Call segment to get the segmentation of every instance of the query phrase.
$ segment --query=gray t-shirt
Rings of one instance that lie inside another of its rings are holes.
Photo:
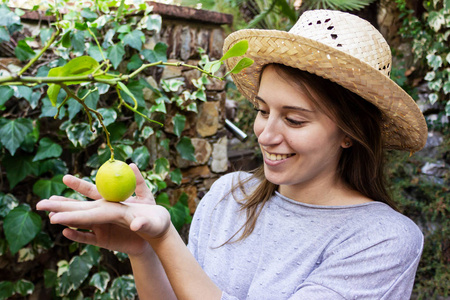
[[[239,211],[241,205],[233,197],[241,199],[242,193],[229,194],[229,190],[241,179],[248,177],[249,173],[235,172],[224,176],[215,182],[211,189],[200,202],[191,225],[188,247],[207,274],[223,290],[222,299],[306,299],[410,299],[416,271],[423,248],[423,235],[417,226],[409,219],[379,201],[362,204],[346,206],[321,206],[302,204],[276,193],[265,206],[251,235],[242,241],[220,245],[227,241],[242,225],[246,220],[245,211]],[[259,183],[255,180],[245,185],[248,193]]]

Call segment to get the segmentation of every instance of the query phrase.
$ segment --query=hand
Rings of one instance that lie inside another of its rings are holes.
[[[163,236],[168,230],[170,226],[170,215],[166,209],[155,204],[154,197],[145,182],[136,165],[130,164],[135,174],[137,183],[135,192],[136,196],[132,197],[121,203],[108,202],[101,198],[94,184],[85,181],[70,175],[64,177],[63,182],[69,187],[92,199],[98,199],[94,201],[79,201],[59,196],[53,196],[48,200],[42,200],[37,205],[37,210],[46,210],[51,212],[49,216],[52,224],[60,224],[90,231],[79,231],[67,228],[63,231],[64,236],[72,240],[126,253],[130,255],[138,255],[144,252],[149,246],[146,240]]]

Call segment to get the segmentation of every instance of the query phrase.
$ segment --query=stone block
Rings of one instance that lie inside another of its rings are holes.
[[[187,183],[192,182],[198,178],[207,178],[211,177],[212,173],[207,165],[201,165],[203,166],[198,166],[186,169],[182,172],[182,184],[186,184]]]
[[[225,136],[221,138],[213,145],[212,160],[211,165],[211,170],[216,173],[222,173],[227,171],[228,169],[228,161],[227,148],[228,140],[226,136]]]
[[[219,114],[220,104],[217,102],[204,102],[200,107],[199,111],[198,120],[196,128],[197,128],[197,132],[201,137],[205,137],[215,135],[219,127]]]
[[[181,67],[173,66],[165,66],[163,71],[161,79],[170,79],[180,77],[182,77],[182,69]],[[171,59],[167,61],[170,63],[175,63],[179,62],[179,60]]]
[[[184,168],[201,165],[206,164],[209,160],[211,156],[212,150],[211,144],[206,140],[205,139],[197,138],[193,138],[192,137],[191,142],[195,150],[194,155],[196,159],[196,161],[195,162],[186,160],[177,155],[176,161],[176,165],[180,168]]]
[[[222,57],[223,53],[223,47],[225,36],[224,31],[220,28],[213,28],[210,35],[210,40],[209,47],[210,45],[209,51],[209,55],[211,59],[219,59]]]

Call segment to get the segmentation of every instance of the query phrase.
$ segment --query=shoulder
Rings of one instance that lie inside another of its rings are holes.
[[[354,242],[355,247],[360,251],[364,248],[368,251],[379,252],[383,253],[383,255],[402,256],[407,260],[413,260],[421,254],[423,246],[423,235],[419,227],[410,219],[383,203],[371,203],[355,213],[347,219],[347,229],[351,228],[348,233],[354,236],[350,240]]]

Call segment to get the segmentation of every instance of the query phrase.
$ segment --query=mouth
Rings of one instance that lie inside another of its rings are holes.
[[[264,150],[264,155],[268,160],[275,161],[279,161],[284,160],[295,155],[296,154],[280,154],[270,153]]]

